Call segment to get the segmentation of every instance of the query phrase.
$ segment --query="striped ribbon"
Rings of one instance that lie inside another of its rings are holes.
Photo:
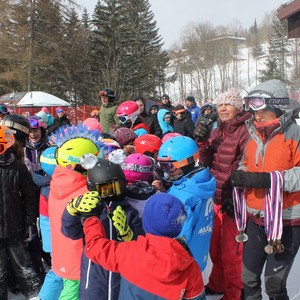
[[[246,227],[247,216],[246,203],[245,197],[244,195],[245,189],[243,188],[244,189],[234,187],[233,192],[233,199],[234,209],[235,219],[238,231],[241,232],[241,231],[245,231]]]
[[[266,195],[265,200],[265,211],[264,222],[265,232],[267,236],[267,241],[273,241],[281,239],[283,227],[282,220],[283,196],[283,187],[284,177],[282,172],[278,171],[274,171],[270,173],[271,175],[271,186]]]

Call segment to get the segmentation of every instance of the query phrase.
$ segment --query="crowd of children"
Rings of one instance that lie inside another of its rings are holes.
[[[275,120],[285,117],[283,135],[289,126],[285,107],[258,103],[258,99],[287,99],[277,90],[281,82],[272,82],[249,94],[248,103],[254,114],[244,112],[242,99],[237,90],[225,91],[217,100],[216,107],[207,104],[200,117],[193,96],[186,97],[187,106],[172,106],[168,95],[164,95],[161,108],[145,122],[146,111],[158,110],[155,103],[148,105],[141,96],[117,106],[115,92],[109,88],[100,92],[102,107],[81,124],[57,123],[55,130],[47,131],[53,124],[48,124],[43,118],[47,112],[45,107],[38,115],[27,118],[16,114],[6,114],[0,122],[0,175],[2,179],[0,237],[0,298],[6,300],[8,289],[16,293],[20,292],[29,298],[38,294],[40,300],[137,299],[185,299],[204,300],[208,294],[220,294],[225,299],[259,299],[260,295],[259,284],[252,290],[250,280],[254,277],[249,257],[252,244],[274,250],[266,255],[275,255],[278,261],[288,260],[283,275],[267,273],[269,299],[287,299],[286,279],[299,246],[290,234],[299,235],[296,227],[300,218],[297,214],[298,200],[293,198],[294,214],[281,216],[285,221],[274,225],[283,227],[283,247],[278,232],[276,238],[255,242],[257,232],[263,237],[264,231],[256,229],[264,223],[251,217],[247,236],[245,195],[252,195],[251,187],[264,194],[268,188],[280,190],[285,179],[285,193],[282,197],[284,210],[288,207],[284,199],[299,189],[293,178],[298,170],[298,162],[275,166],[277,186],[271,184],[270,173],[260,172],[260,183],[250,176],[255,168],[251,159],[254,142],[247,146],[247,156],[241,171],[237,171],[248,139],[252,134],[255,141],[262,140],[262,149],[268,139],[267,132],[262,130],[262,126],[270,126],[277,133],[282,134]],[[206,287],[200,274],[205,270],[210,255],[214,266]],[[174,132],[173,128],[182,128],[189,113],[189,134]],[[271,123],[260,121],[260,115],[265,111],[275,114]],[[258,137],[246,130],[252,116],[258,131]],[[246,265],[242,272],[243,245],[249,237],[246,259]],[[294,140],[299,130],[294,126],[285,141]],[[251,197],[250,217],[259,209]],[[56,117],[65,119],[63,110],[58,108]],[[298,157],[296,148],[288,157]],[[281,282],[281,287],[275,287],[276,280]],[[239,209],[239,203],[244,203],[243,210]],[[45,262],[50,269],[46,275]],[[108,115],[103,114],[103,108],[109,111]],[[272,172],[272,168],[267,166],[266,172]],[[284,172],[281,184],[279,175]],[[218,116],[218,126],[214,125]]]

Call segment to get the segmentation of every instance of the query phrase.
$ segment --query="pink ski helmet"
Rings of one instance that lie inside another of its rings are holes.
[[[96,130],[101,134],[103,130],[102,131],[102,127],[98,120],[92,117],[85,119],[83,123],[83,124],[89,131],[93,131]]]
[[[152,159],[146,155],[139,153],[135,153],[127,156],[125,161],[121,166],[124,172],[126,179],[128,183],[132,183],[138,181],[148,181],[153,173],[153,169],[154,163]]]
[[[162,139],[162,143],[163,143],[170,139],[171,138],[178,136],[182,136],[182,135],[176,132],[171,132],[166,134],[165,134]]]
[[[130,119],[133,125],[140,113],[140,109],[137,103],[133,101],[129,100],[130,101],[126,101],[120,104],[117,109],[116,114],[118,116],[120,124],[124,125]]]

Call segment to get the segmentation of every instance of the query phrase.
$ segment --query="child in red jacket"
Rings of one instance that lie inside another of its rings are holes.
[[[175,239],[180,233],[186,217],[184,206],[180,200],[169,194],[163,193],[159,193],[152,196],[145,205],[143,217],[143,226],[147,236],[139,236],[137,241],[132,241],[121,243],[107,239],[104,228],[100,220],[89,212],[84,223],[84,229],[86,245],[86,255],[94,262],[99,264],[106,269],[121,273],[121,286],[119,299],[187,299],[202,300],[206,299],[201,271],[198,265],[191,255],[187,245],[179,238]],[[85,219],[85,213],[82,213],[82,219]]]

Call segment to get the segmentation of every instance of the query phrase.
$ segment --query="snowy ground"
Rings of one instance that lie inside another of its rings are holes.
[[[288,279],[288,285],[287,283],[289,298],[290,296],[290,300],[300,300],[300,286],[299,282],[300,272],[300,253],[298,252],[293,266],[289,276]],[[211,270],[211,262],[209,262],[203,274],[204,283],[206,284],[207,283],[209,274]],[[24,300],[25,298],[24,296],[19,294],[15,295],[11,293],[9,293],[8,298],[10,300]],[[217,300],[221,298],[223,296],[210,296],[206,298],[209,300]],[[263,295],[263,300],[267,300],[268,298],[264,292]],[[32,298],[32,300],[36,300],[39,298]],[[263,289],[264,291],[264,286]]]
[[[300,299],[300,286],[299,282],[300,272],[300,250],[299,250],[292,268],[288,278],[287,288],[288,290],[288,294],[290,298],[290,300],[296,300]],[[203,273],[203,277],[205,285],[208,281],[208,279],[211,269],[211,262],[209,262],[206,268]],[[223,297],[221,296],[208,296],[207,299],[210,300],[217,300]],[[267,300],[269,299],[267,295],[265,294],[264,289],[264,285],[263,287],[263,300]]]

